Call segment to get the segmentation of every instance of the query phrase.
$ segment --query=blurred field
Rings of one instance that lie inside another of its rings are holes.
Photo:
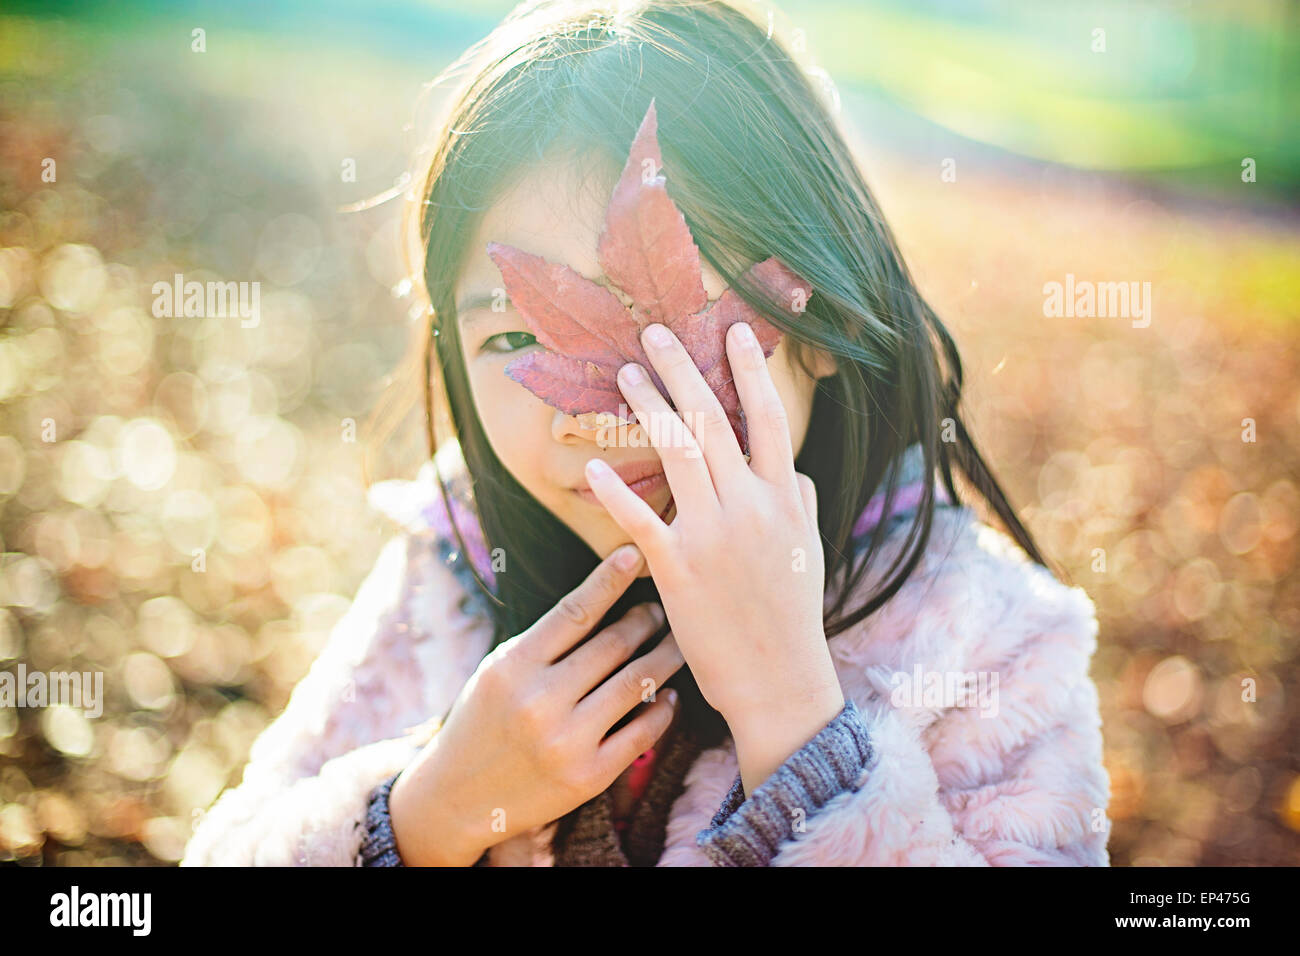
[[[105,714],[92,720],[69,708],[0,709],[0,859],[25,865],[174,863],[202,809],[239,775],[251,740],[280,709],[372,562],[386,531],[364,505],[360,429],[408,335],[392,202],[352,215],[337,209],[393,186],[415,146],[406,124],[421,81],[432,77],[463,42],[451,28],[428,55],[382,56],[291,44],[245,29],[213,34],[208,60],[190,56],[187,28],[169,33],[155,22],[101,44],[98,32],[66,22],[0,19],[0,441],[0,667],[105,672]],[[1300,486],[1300,356],[1297,351],[1300,241],[1292,199],[1270,184],[1241,184],[1236,163],[1198,166],[1171,182],[1055,166],[1014,136],[1025,156],[1007,156],[903,122],[886,136],[866,120],[899,108],[844,87],[866,170],[923,288],[963,346],[975,431],[1047,553],[1096,600],[1102,621],[1093,673],[1103,697],[1114,865],[1300,864]],[[233,319],[154,319],[150,286],[179,272],[189,279],[262,281],[261,325],[245,330]],[[1081,280],[1151,282],[1154,315],[1147,329],[1120,318],[1045,318],[1043,286],[1069,274]],[[40,181],[45,157],[57,158],[57,182]],[[357,182],[340,180],[342,159],[356,159]],[[956,182],[940,178],[941,159],[956,159]],[[390,465],[414,467],[398,447]]]

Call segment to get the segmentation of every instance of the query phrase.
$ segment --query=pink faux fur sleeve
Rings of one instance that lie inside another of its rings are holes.
[[[368,796],[377,784],[406,766],[428,735],[407,730],[443,716],[490,646],[491,630],[484,620],[465,614],[459,603],[464,594],[428,536],[403,535],[387,545],[310,671],[295,688],[285,711],[255,740],[241,785],[224,793],[199,824],[180,865],[356,866]]]

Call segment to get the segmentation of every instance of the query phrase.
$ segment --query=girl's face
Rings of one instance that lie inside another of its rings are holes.
[[[588,491],[583,468],[595,456],[610,464],[668,523],[676,515],[656,450],[640,424],[604,429],[582,429],[575,418],[549,406],[503,372],[507,363],[528,349],[540,349],[523,319],[505,296],[502,275],[485,251],[489,240],[504,243],[569,267],[595,282],[606,285],[597,257],[597,240],[605,218],[601,189],[581,188],[583,180],[576,166],[548,161],[507,191],[482,219],[455,291],[463,356],[476,410],[492,449],[515,479],[602,558],[631,539]],[[816,382],[794,362],[784,337],[769,360],[769,369],[786,408],[794,453],[798,454],[808,427]],[[703,262],[703,282],[710,301],[726,289],[719,276]],[[814,352],[814,370],[819,377],[833,373],[836,365],[827,353]],[[493,300],[505,302],[505,311],[492,311]]]

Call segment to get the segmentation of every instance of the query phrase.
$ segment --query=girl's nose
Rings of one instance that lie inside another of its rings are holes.
[[[566,444],[570,444],[580,441],[594,442],[597,434],[597,429],[584,429],[580,427],[575,416],[566,414],[555,409],[552,419],[552,436],[555,441]]]

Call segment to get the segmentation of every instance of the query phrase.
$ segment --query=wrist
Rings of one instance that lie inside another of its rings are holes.
[[[842,712],[845,706],[843,693],[837,682],[832,686],[803,693],[777,707],[753,711],[733,723],[728,721],[735,744],[743,786],[747,795],[755,790]]]
[[[475,863],[487,847],[478,845],[469,837],[468,828],[460,825],[444,803],[434,798],[425,767],[417,763],[408,768],[394,782],[389,795],[389,813],[394,840],[403,863],[409,867],[468,867]]]
[[[743,739],[760,740],[782,735],[783,728],[804,726],[824,715],[822,725],[832,719],[844,707],[845,698],[827,648],[824,658],[810,675],[806,669],[796,679],[777,686],[770,686],[762,697],[752,697],[722,714],[737,742]]]

